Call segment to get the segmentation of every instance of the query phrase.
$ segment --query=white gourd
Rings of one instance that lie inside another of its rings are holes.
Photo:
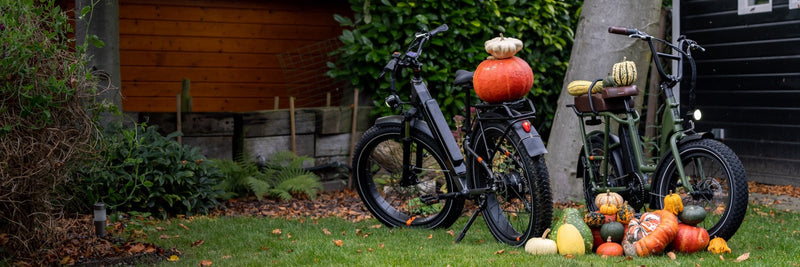
[[[543,255],[556,254],[558,250],[557,249],[557,245],[555,241],[547,238],[547,236],[550,231],[549,227],[543,234],[541,238],[532,238],[526,242],[525,247],[525,251],[532,254],[537,255]]]
[[[504,37],[501,32],[500,37],[496,37],[492,39],[485,42],[485,50],[490,54],[496,59],[500,59],[511,58],[518,52],[522,49],[523,45],[522,41],[518,39],[510,37]]]

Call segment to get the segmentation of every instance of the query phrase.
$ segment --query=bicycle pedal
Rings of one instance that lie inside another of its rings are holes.
[[[435,195],[424,195],[419,197],[422,202],[427,205],[429,205],[434,204],[439,202],[439,198]]]

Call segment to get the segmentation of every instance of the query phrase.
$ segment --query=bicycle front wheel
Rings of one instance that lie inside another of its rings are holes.
[[[707,212],[707,218],[698,226],[706,229],[711,237],[721,237],[728,240],[736,233],[744,218],[748,203],[748,189],[744,167],[732,150],[720,142],[712,139],[701,139],[684,144],[679,147],[681,162],[677,162],[669,151],[659,167],[654,182],[654,192],[659,195],[656,208],[660,209],[664,207],[664,201],[663,197],[672,191],[679,194],[685,205],[697,205],[704,208]],[[682,164],[693,191],[689,193],[683,185],[675,164]]]
[[[461,214],[464,203],[464,198],[442,199],[432,203],[424,201],[427,197],[456,191],[456,184],[454,173],[447,167],[445,156],[432,137],[417,131],[412,131],[408,149],[410,177],[402,180],[404,153],[403,136],[399,125],[371,127],[356,145],[353,161],[353,175],[358,194],[370,212],[382,223],[390,227],[421,227],[425,228],[446,227],[451,226]]]
[[[497,190],[486,194],[486,206],[482,214],[487,225],[494,237],[500,241],[511,245],[518,246],[524,245],[528,239],[540,236],[551,225],[553,204],[550,190],[549,177],[543,156],[528,157],[520,137],[513,133],[504,134],[508,124],[504,122],[489,122],[484,125],[483,131],[477,128],[472,138],[474,144],[472,148],[481,159],[488,165],[494,176],[493,180],[479,162],[472,162],[470,172],[476,188],[486,188],[494,186]]]

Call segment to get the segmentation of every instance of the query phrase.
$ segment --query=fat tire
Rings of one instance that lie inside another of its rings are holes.
[[[723,200],[722,205],[727,201],[725,209],[717,222],[710,226],[707,222],[697,226],[705,227],[711,237],[721,237],[728,240],[736,233],[744,218],[747,210],[749,194],[745,170],[740,160],[732,150],[721,142],[711,139],[700,139],[679,145],[680,154],[683,162],[700,157],[711,160],[716,164],[720,165],[720,171],[725,174],[724,183],[719,185],[720,188],[727,187],[727,199]],[[658,168],[653,183],[656,195],[655,208],[660,209],[664,206],[663,196],[676,189],[678,177],[674,158],[671,153],[667,152]],[[682,197],[685,204],[693,200]],[[709,213],[717,212],[715,208],[710,207]]]
[[[398,178],[400,175],[390,170],[395,168],[384,168],[378,161],[387,161],[385,158],[377,159],[372,157],[373,153],[378,146],[388,141],[394,144],[401,141],[401,126],[397,125],[376,125],[367,130],[355,146],[353,160],[353,175],[356,189],[362,201],[366,207],[377,220],[389,227],[443,228],[451,226],[461,214],[464,204],[464,197],[458,197],[446,200],[440,200],[441,206],[419,204],[420,209],[431,208],[439,212],[428,212],[422,213],[414,210],[409,205],[403,205],[404,200],[406,204],[411,200],[425,194],[418,192],[418,195],[407,195],[403,193],[397,193],[398,199],[389,200],[385,199],[397,192],[406,191],[410,192],[427,190],[426,194],[441,188],[438,182],[444,182],[443,187],[452,193],[456,188],[456,178],[453,171],[447,167],[452,165],[447,163],[445,155],[431,136],[420,131],[411,130],[411,138],[415,147],[420,147],[425,150],[426,154],[435,160],[436,164],[440,170],[432,173],[441,173],[442,177],[435,177],[433,189],[423,189],[423,183],[403,187],[395,184],[379,185],[383,181],[377,181],[372,172],[374,168],[381,168],[381,174],[396,174]],[[383,165],[402,166],[402,149],[393,149],[396,155]]]
[[[512,132],[504,137],[503,133],[507,128],[508,122],[492,121],[484,124],[483,132],[477,127],[472,136],[473,150],[486,162],[491,164],[495,160],[495,156],[506,156],[501,153],[489,154],[484,143],[486,139],[492,146],[499,136],[506,139],[505,144],[512,149],[510,156],[516,158],[521,165],[515,167],[520,169],[522,178],[519,182],[523,185],[522,192],[513,192],[524,196],[527,200],[528,211],[519,213],[506,213],[510,208],[500,206],[508,199],[506,193],[513,190],[501,190],[485,194],[487,204],[482,213],[484,219],[490,231],[497,240],[515,246],[522,246],[531,238],[540,236],[550,226],[552,221],[553,203],[550,188],[549,176],[543,155],[529,157],[521,142],[521,138]],[[485,171],[474,158],[469,170],[474,188],[490,187],[494,182],[488,178]],[[521,224],[515,225],[509,221],[524,220]],[[503,174],[495,172],[496,177]],[[488,138],[484,139],[484,134]],[[511,201],[515,201],[512,196]]]

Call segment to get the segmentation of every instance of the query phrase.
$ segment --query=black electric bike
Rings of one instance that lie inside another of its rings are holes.
[[[748,203],[748,189],[744,167],[734,152],[724,144],[714,139],[712,134],[695,131],[694,120],[699,120],[701,113],[697,110],[682,113],[672,89],[681,81],[688,82],[690,109],[694,109],[694,81],[696,72],[692,50],[705,50],[694,41],[681,36],[675,45],[635,29],[609,27],[609,33],[624,35],[647,42],[651,51],[653,61],[661,78],[659,89],[664,98],[665,105],[660,109],[659,136],[654,142],[661,154],[653,163],[645,159],[644,145],[638,131],[640,115],[633,107],[633,98],[638,92],[634,85],[629,86],[604,88],[601,93],[592,93],[590,88],[586,94],[575,97],[574,104],[569,105],[580,119],[579,128],[584,141],[579,156],[577,169],[578,177],[583,179],[584,191],[589,210],[598,210],[593,201],[597,195],[608,191],[620,193],[637,211],[644,208],[661,209],[664,205],[663,197],[671,192],[679,194],[685,204],[698,205],[706,209],[708,216],[699,226],[706,228],[710,236],[728,239],[734,235],[743,221]],[[663,59],[678,65],[677,74],[668,74],[662,65]],[[655,50],[658,43],[665,45],[677,54],[663,53]],[[602,130],[587,132],[587,126],[602,125]],[[610,131],[612,122],[619,124],[616,135]],[[689,67],[687,80],[683,76],[685,64]],[[648,107],[648,112],[656,112],[656,107]]]
[[[539,236],[551,225],[553,205],[548,174],[543,157],[546,150],[541,137],[530,124],[536,113],[532,102],[525,98],[516,101],[498,104],[479,103],[471,107],[472,72],[461,70],[456,71],[454,84],[467,90],[466,111],[476,110],[474,116],[467,112],[464,126],[466,135],[462,142],[463,154],[437,102],[431,95],[422,77],[422,64],[420,60],[424,44],[436,35],[449,30],[446,24],[431,31],[417,33],[405,53],[395,52],[380,74],[389,73],[391,78],[391,95],[385,98],[385,104],[401,114],[379,118],[371,128],[366,131],[356,145],[352,163],[355,186],[362,201],[377,220],[390,227],[415,227],[426,228],[449,227],[460,217],[467,199],[477,201],[478,209],[474,212],[455,241],[461,240],[480,212],[494,237],[507,244],[521,246],[530,238]],[[410,98],[404,101],[397,93],[396,80],[405,68],[411,71]]]

